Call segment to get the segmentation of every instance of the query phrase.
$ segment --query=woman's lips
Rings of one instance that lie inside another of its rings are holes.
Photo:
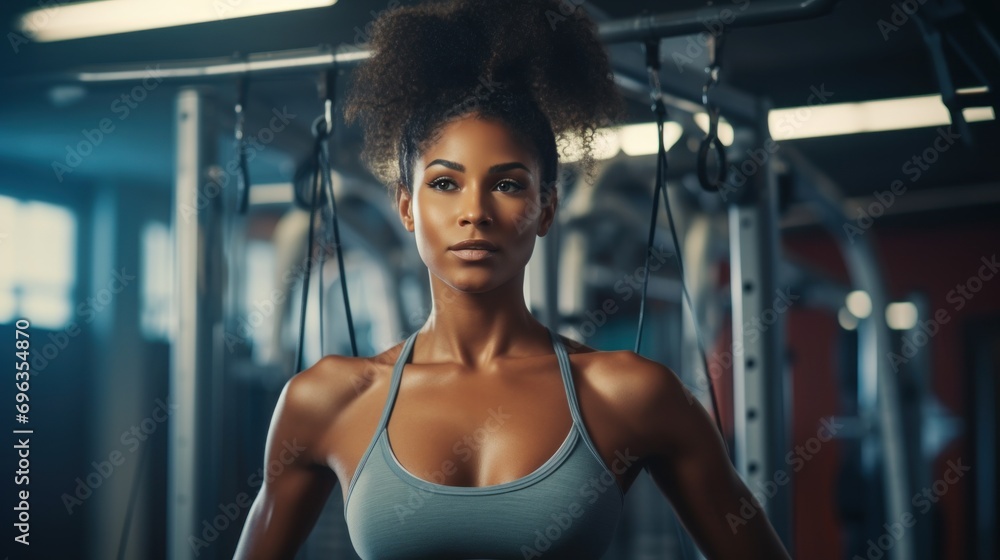
[[[464,260],[471,261],[479,261],[491,258],[495,251],[491,251],[483,249],[452,249],[451,251],[458,257]]]

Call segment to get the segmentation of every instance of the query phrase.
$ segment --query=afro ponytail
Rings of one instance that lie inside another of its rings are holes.
[[[360,123],[365,138],[361,159],[371,172],[389,188],[410,188],[408,170],[413,158],[449,119],[472,113],[500,119],[532,143],[542,162],[543,186],[553,184],[557,173],[557,145],[564,150],[575,136],[578,140],[582,165],[589,176],[593,167],[592,146],[596,129],[616,123],[624,114],[624,102],[614,82],[607,54],[597,35],[596,26],[583,9],[568,0],[455,0],[397,8],[383,13],[373,24],[370,45],[372,56],[353,71],[344,109],[347,124]]]

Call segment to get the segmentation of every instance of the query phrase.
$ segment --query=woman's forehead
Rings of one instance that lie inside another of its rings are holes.
[[[523,150],[527,149],[524,140],[508,125],[496,119],[488,119],[472,116],[467,116],[444,123],[434,138],[430,139],[427,148],[438,147],[461,147],[468,146],[471,142],[475,145],[482,144],[496,148],[509,148]]]

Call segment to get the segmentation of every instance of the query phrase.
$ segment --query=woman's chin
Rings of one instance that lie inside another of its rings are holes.
[[[459,274],[453,275],[444,279],[445,283],[457,291],[472,294],[479,294],[489,292],[497,288],[500,284],[494,272],[484,271],[465,271]]]

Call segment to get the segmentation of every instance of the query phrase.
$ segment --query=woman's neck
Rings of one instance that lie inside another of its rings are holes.
[[[551,348],[548,330],[531,314],[524,301],[523,274],[488,292],[470,293],[453,288],[432,276],[432,310],[419,335],[423,345],[421,361],[436,363],[447,362],[459,364],[471,370],[486,369],[496,358],[528,356],[544,353],[544,348]]]

